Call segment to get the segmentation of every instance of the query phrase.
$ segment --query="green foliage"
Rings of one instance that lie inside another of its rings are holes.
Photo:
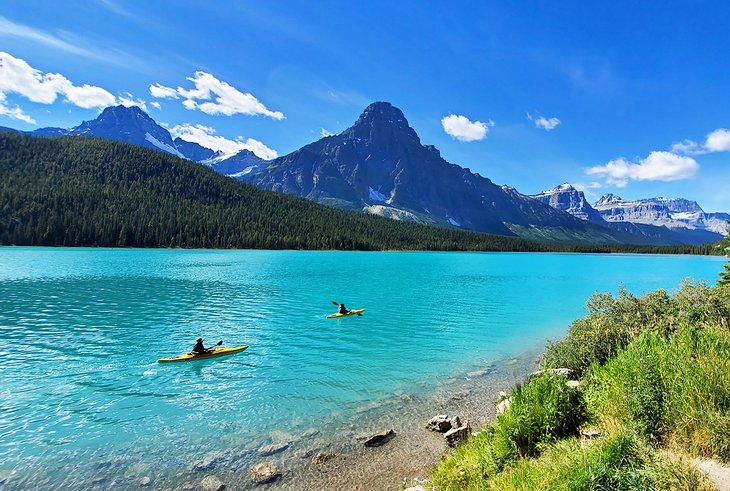
[[[585,420],[586,414],[585,405],[578,391],[567,386],[565,377],[553,375],[548,373],[532,379],[528,384],[514,388],[511,392],[511,403],[508,409],[498,417],[493,427],[493,440],[494,456],[499,468],[511,460],[537,455],[542,446],[557,439],[576,434],[578,426]]]
[[[720,278],[717,284],[725,286],[730,285],[730,261],[724,265],[724,269],[720,273]],[[730,259],[730,235],[729,235],[719,243],[719,250],[726,256]],[[728,221],[729,231],[730,229],[730,221]]]
[[[703,246],[695,247],[646,248],[630,246],[544,245],[522,239],[427,226],[318,205],[304,199],[262,190],[223,176],[204,166],[153,150],[113,141],[83,137],[37,138],[11,133],[0,133],[0,245],[148,247],[307,249],[382,250],[624,252],[677,252],[707,254],[711,250]]]
[[[665,337],[682,327],[703,327],[709,325],[727,325],[730,318],[730,288],[709,288],[704,283],[685,281],[678,292],[671,296],[665,290],[659,290],[640,297],[635,296],[624,290],[620,291],[617,297],[605,293],[595,294],[587,302],[588,315],[574,322],[564,340],[549,344],[541,360],[542,365],[553,368],[562,367],[570,368],[582,375],[591,364],[602,364],[615,355],[641,333],[651,331]]]
[[[728,461],[728,438],[730,426],[730,334],[726,328],[708,327],[700,329],[686,327],[664,339],[654,332],[644,333],[626,349],[603,366],[594,365],[585,378],[587,400],[590,413],[607,425],[618,425],[634,428],[651,442],[656,444],[662,439],[669,441],[673,446],[695,455],[711,456],[716,455]]]
[[[634,432],[622,431],[586,446],[576,439],[563,440],[552,446],[538,459],[527,459],[519,461],[511,468],[496,476],[481,487],[471,486],[466,489],[515,490],[535,490],[542,489],[554,491],[599,490],[694,490],[708,490],[712,488],[704,482],[699,472],[683,461],[674,460],[654,452]]]
[[[578,426],[586,419],[586,408],[578,390],[567,386],[565,377],[547,374],[531,379],[526,385],[514,388],[511,392],[511,405],[491,425],[459,447],[453,457],[441,461],[432,479],[440,489],[466,489],[469,483],[482,482],[522,458],[536,455],[551,442],[576,434]]]
[[[513,390],[511,407],[488,427],[440,462],[430,483],[447,490],[475,489],[628,490],[681,490],[712,489],[706,479],[687,462],[693,456],[714,457],[730,463],[730,288],[686,281],[673,296],[662,290],[637,298],[624,291],[615,298],[606,294],[594,295],[588,302],[589,315],[574,323],[565,341],[551,345],[542,362],[548,367],[569,367],[585,373],[580,390],[570,391],[560,377],[541,376]],[[571,436],[577,427],[587,422],[599,428],[602,436],[596,440],[580,441]]]

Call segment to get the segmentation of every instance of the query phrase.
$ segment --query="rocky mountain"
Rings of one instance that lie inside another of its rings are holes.
[[[246,148],[227,158],[214,158],[203,162],[211,167],[219,173],[242,180],[247,181],[253,175],[264,169],[270,162],[260,158]]]
[[[232,156],[224,155],[196,143],[177,138],[173,139],[169,131],[160,125],[139,107],[135,106],[127,107],[120,105],[105,108],[96,119],[82,122],[79,126],[68,129],[49,127],[23,133],[35,136],[64,136],[73,135],[90,136],[114,140],[155,149],[183,158],[207,165],[224,174],[237,176],[247,170],[259,170],[267,162],[245,149]],[[18,130],[0,127],[0,130],[19,132]]]
[[[212,159],[216,156],[216,152],[213,150],[202,146],[197,143],[184,140],[179,137],[174,139],[174,144],[177,150],[190,160],[198,162],[203,162]]]
[[[564,183],[550,190],[531,196],[558,209],[565,211],[579,218],[601,224],[616,232],[623,240],[639,243],[688,244],[700,244],[719,240],[723,237],[715,230],[704,227],[675,226],[671,220],[650,220],[645,214],[637,213],[625,215],[631,218],[643,218],[640,220],[624,219],[610,219],[617,216],[609,212],[606,216],[596,208],[610,210],[620,210],[626,202],[611,194],[605,195],[593,207],[588,203],[583,192],[576,189],[570,184]],[[659,199],[669,208],[676,210],[676,216],[695,216],[704,213],[696,202],[683,199]],[[654,209],[656,216],[669,217],[669,211],[660,212]]]
[[[730,219],[730,214],[724,213],[705,213],[697,202],[681,198],[654,198],[631,201],[626,201],[619,197],[612,194],[605,194],[593,206],[600,214],[603,219],[609,222],[627,222],[667,227],[674,230],[683,229],[704,231],[727,235],[727,220]]]
[[[605,228],[585,222],[517,192],[497,186],[488,179],[443,159],[435,147],[423,144],[400,110],[386,102],[377,102],[367,107],[354,125],[337,135],[329,136],[273,161],[264,170],[246,179],[262,188],[291,194],[336,207],[374,213],[394,218],[506,235],[516,235],[543,240],[614,242],[618,240]]]
[[[531,197],[560,210],[565,211],[578,218],[585,220],[597,222],[603,222],[601,215],[587,201],[583,192],[576,189],[571,185],[566,182],[560,185],[536,195],[531,195]]]

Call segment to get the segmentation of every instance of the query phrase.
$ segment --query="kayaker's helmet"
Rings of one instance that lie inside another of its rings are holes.
[[[204,338],[200,337],[195,341],[200,342],[204,341],[203,340],[203,339]]]

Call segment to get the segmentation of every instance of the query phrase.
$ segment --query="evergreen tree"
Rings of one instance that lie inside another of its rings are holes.
[[[718,281],[718,285],[730,285],[730,262],[729,262],[724,265],[724,270],[720,272],[720,278]],[[730,234],[720,243],[720,247],[724,254],[730,260]],[[728,224],[730,230],[730,221],[729,219]]]
[[[205,166],[146,148],[103,139],[83,137],[39,138],[0,131],[0,245],[80,246],[85,247],[147,247],[276,249],[421,250],[476,251],[672,253],[709,254],[712,246],[666,246],[542,244],[518,238],[428,226],[319,205],[305,199],[263,190],[221,175]]]

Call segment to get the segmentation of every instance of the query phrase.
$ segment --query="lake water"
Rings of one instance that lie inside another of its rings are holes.
[[[194,470],[210,471],[235,448],[238,472],[261,460],[255,449],[282,436],[320,433],[318,444],[337,437],[337,432],[394,401],[418,400],[420,405],[443,384],[542,348],[547,340],[563,336],[572,320],[584,315],[584,301],[595,291],[617,292],[622,286],[637,294],[660,288],[674,290],[685,276],[715,282],[724,258],[686,256],[495,253],[408,253],[0,248],[0,375],[0,482],[11,488],[138,487],[140,477],[150,477],[155,488],[195,481]],[[183,364],[157,364],[157,358],[189,351],[199,335],[210,345],[221,339],[227,346],[250,345],[247,351],[227,357]],[[325,318],[336,310],[333,299],[353,308],[367,308],[362,317]],[[288,450],[276,457],[285,467]],[[296,481],[296,475],[287,475],[281,483]],[[195,462],[212,455],[196,469]]]

